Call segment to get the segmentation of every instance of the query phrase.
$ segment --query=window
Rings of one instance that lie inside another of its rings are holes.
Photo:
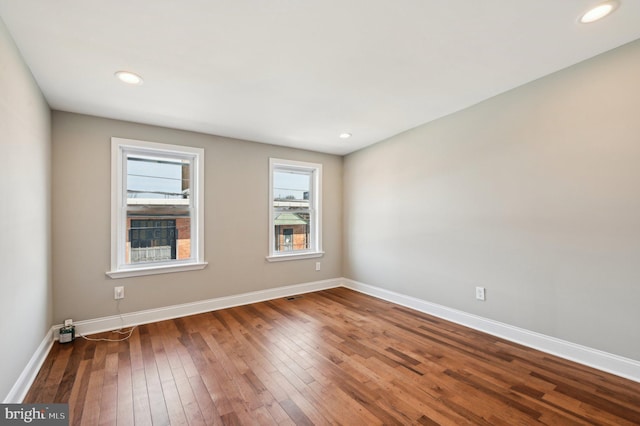
[[[116,138],[112,138],[112,230],[111,271],[107,272],[110,277],[116,278],[205,268],[204,256],[203,199],[204,190],[203,149]]]
[[[270,187],[269,206],[270,211],[269,234],[269,255],[266,260],[273,261],[318,257],[323,256],[321,241],[321,195],[322,165],[318,164],[276,159],[270,159],[270,176],[269,183]]]

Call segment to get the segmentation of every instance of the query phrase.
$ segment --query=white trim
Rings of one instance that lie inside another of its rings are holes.
[[[325,252],[322,251],[318,252],[310,252],[290,254],[282,254],[270,256],[266,256],[266,260],[270,262],[275,262],[292,260],[296,260],[314,258],[322,257]]]
[[[11,389],[3,401],[4,404],[13,403],[22,403],[48,355],[53,345],[54,339],[54,328],[52,327],[45,335],[42,341],[34,353]]]
[[[322,164],[274,158],[269,158],[269,175],[268,179],[269,187],[269,223],[268,227],[269,233],[269,249],[266,258],[269,262],[278,261],[295,260],[299,259],[319,257],[323,255],[322,236]],[[273,176],[275,170],[283,170],[302,171],[311,175],[310,201],[309,209],[310,215],[310,249],[303,252],[285,253],[275,251],[275,232],[274,225],[275,213],[273,203],[274,199],[273,190]]]
[[[76,329],[76,335],[84,335],[114,330],[125,327],[155,322],[244,305],[285,297],[333,288],[341,286],[343,279],[331,279],[269,289],[229,296],[188,303],[129,313],[122,314],[122,319],[118,315],[74,322]],[[58,331],[62,324],[53,327]]]
[[[634,381],[640,383],[640,361],[627,358],[570,342],[464,312],[416,298],[348,279],[343,279],[343,286],[362,293],[366,294],[426,313],[453,322],[535,349]]]
[[[203,269],[208,265],[207,261],[202,263],[190,263],[179,265],[181,264],[161,265],[147,268],[123,269],[115,271],[107,271],[106,273],[110,278],[115,279],[149,275],[180,272],[199,270]]]

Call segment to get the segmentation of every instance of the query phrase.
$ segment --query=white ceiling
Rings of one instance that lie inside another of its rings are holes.
[[[0,0],[0,14],[52,108],[343,155],[479,102],[490,97],[636,39],[640,38],[640,0],[621,0],[617,11],[600,22],[587,25],[576,22],[580,14],[600,0],[211,0]],[[143,86],[125,86],[114,77],[115,70],[130,70],[144,76]],[[351,140],[338,139],[340,132],[353,133]]]

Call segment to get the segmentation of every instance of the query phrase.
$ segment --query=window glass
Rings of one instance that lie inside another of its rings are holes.
[[[302,250],[310,249],[310,201],[311,179],[312,173],[297,171],[275,171],[273,177],[273,207],[275,211],[274,230],[276,237],[275,252]]]
[[[136,155],[128,155],[127,160],[127,198],[141,198],[150,200],[157,199],[183,199],[189,197],[189,175],[190,165],[188,160],[174,160],[154,158],[147,158]]]
[[[127,233],[128,237],[124,262],[128,264],[191,259],[191,231],[190,227],[192,211],[190,202],[191,160],[166,157],[151,157],[127,152],[126,158]]]

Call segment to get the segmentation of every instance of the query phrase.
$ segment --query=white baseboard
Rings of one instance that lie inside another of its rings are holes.
[[[76,333],[85,335],[207,312],[279,298],[333,288],[341,286],[426,313],[539,350],[635,381],[640,383],[640,361],[629,359],[488,319],[394,292],[348,279],[340,278],[281,287],[183,304],[123,314],[122,318],[117,315],[75,322]],[[3,403],[18,403],[22,402],[45,360],[62,325],[54,325],[44,338],[20,376],[5,399]]]
[[[53,326],[46,334],[40,344],[8,394],[2,403],[22,403],[42,366],[54,342],[54,337]]]
[[[117,315],[88,320],[74,322],[76,329],[76,335],[86,335],[128,327],[197,314],[284,297],[312,292],[342,286],[342,279],[325,280],[281,287],[194,302],[135,312],[122,314],[122,318]],[[54,330],[56,339],[61,325],[55,325]]]
[[[343,278],[342,282],[345,287],[425,313],[529,347],[628,379],[640,383],[640,361],[619,356],[552,337],[471,314],[377,287]]]

